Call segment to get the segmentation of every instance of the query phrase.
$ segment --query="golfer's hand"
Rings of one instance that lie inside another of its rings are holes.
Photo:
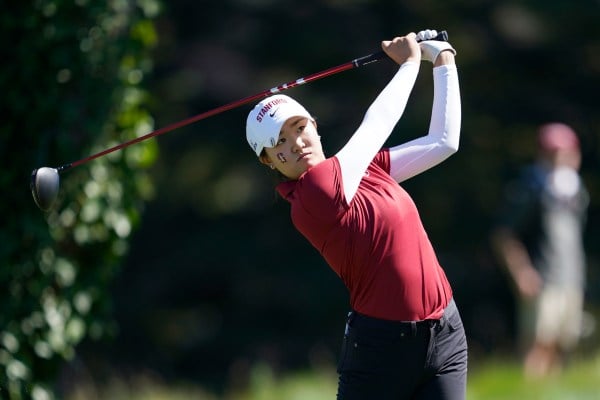
[[[416,37],[419,42],[419,45],[422,51],[422,56],[423,60],[430,61],[436,66],[447,64],[454,64],[454,55],[457,53],[450,43],[443,41],[432,40],[437,36],[438,32],[434,30],[422,30],[417,33]]]
[[[416,34],[411,32],[405,36],[396,37],[390,41],[389,40],[385,40],[381,43],[383,51],[393,60],[400,65],[408,61],[421,62],[421,50],[416,40]]]

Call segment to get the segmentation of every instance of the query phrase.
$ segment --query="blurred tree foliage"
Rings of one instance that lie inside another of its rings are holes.
[[[152,68],[149,52],[157,41],[153,20],[160,8],[154,0],[37,0],[5,4],[0,18],[2,66],[0,70],[3,118],[0,128],[0,152],[4,167],[0,172],[2,223],[0,236],[0,399],[51,399],[55,390],[54,382],[63,362],[74,358],[76,345],[86,337],[97,339],[111,332],[110,300],[106,287],[118,270],[119,261],[127,251],[130,234],[139,223],[145,200],[153,195],[153,186],[147,174],[157,155],[157,144],[151,141],[82,166],[64,174],[57,204],[46,215],[36,208],[28,188],[29,171],[40,166],[58,166],[84,157],[117,142],[133,138],[152,129],[153,121],[147,110],[148,97],[142,85]]]

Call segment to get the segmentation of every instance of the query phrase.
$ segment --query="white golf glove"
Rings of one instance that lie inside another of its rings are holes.
[[[436,59],[440,52],[447,50],[452,51],[452,53],[456,55],[456,50],[446,41],[431,40],[436,37],[438,33],[436,30],[424,30],[417,33],[417,39],[422,52],[422,59],[434,63]]]
[[[435,30],[430,30],[426,29],[428,30],[423,30],[418,32],[416,36],[417,41],[422,41],[431,40],[437,36],[438,32]]]

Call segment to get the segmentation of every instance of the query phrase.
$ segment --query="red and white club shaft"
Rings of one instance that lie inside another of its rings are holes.
[[[235,108],[248,103],[255,102],[273,94],[326,77],[348,70],[360,67],[381,60],[387,56],[382,50],[353,60],[337,66],[291,81],[261,92],[254,95],[243,98],[191,117],[171,124],[131,140],[122,143],[115,146],[81,159],[61,166],[56,168],[58,172],[62,172],[100,157],[148,139],[153,137],[158,136],[193,123]],[[431,40],[448,41],[447,31],[440,31],[436,37]]]

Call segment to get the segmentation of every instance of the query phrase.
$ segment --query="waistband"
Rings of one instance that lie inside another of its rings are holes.
[[[405,321],[395,321],[383,320],[366,316],[353,311],[348,314],[347,325],[352,328],[360,330],[365,329],[372,330],[376,330],[382,333],[403,336],[415,336],[426,333],[429,333],[431,328],[437,324],[439,320]]]
[[[421,334],[430,333],[431,328],[442,326],[442,319],[431,319],[416,321],[397,321],[385,320],[367,316],[359,313],[354,310],[348,313],[347,326],[360,330],[363,329],[376,330],[382,333],[404,336],[417,336]],[[443,313],[446,313],[457,307],[452,298]]]

